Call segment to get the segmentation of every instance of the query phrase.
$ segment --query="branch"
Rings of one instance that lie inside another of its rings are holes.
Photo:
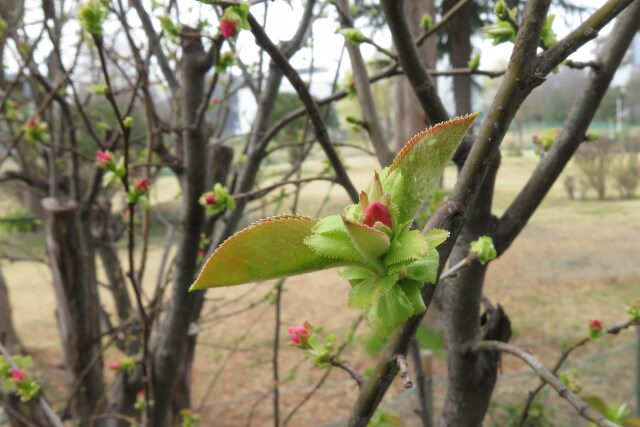
[[[634,1],[632,0],[609,0],[604,4],[571,33],[547,50],[538,55],[536,66],[536,72],[545,75],[550,72],[572,53],[589,41],[597,37],[598,31],[618,15],[623,10]]]
[[[345,360],[340,359],[337,355],[331,356],[330,362],[331,366],[337,367],[342,369],[348,373],[349,373],[350,377],[355,380],[360,390],[366,381],[363,375],[358,372]]]
[[[446,13],[442,17],[438,22],[431,26],[426,30],[417,38],[415,42],[416,46],[420,46],[428,37],[435,33],[451,19],[463,6],[467,4],[471,0],[461,0],[455,5]]]
[[[275,65],[279,67],[296,91],[301,101],[305,106],[315,130],[316,136],[334,170],[335,170],[337,182],[344,187],[347,192],[354,203],[358,201],[358,193],[348,176],[341,161],[332,145],[318,106],[311,96],[306,86],[296,71],[291,65],[283,53],[271,41],[253,15],[249,14],[248,19],[257,44],[268,53]]]
[[[258,189],[249,192],[243,193],[239,193],[233,197],[237,199],[240,198],[244,198],[252,200],[262,197],[270,192],[275,189],[285,185],[298,185],[304,183],[316,181],[324,181],[335,182],[336,178],[332,177],[320,176],[315,177],[305,178],[291,180],[281,181],[266,187]]]
[[[41,390],[38,395],[39,403],[47,417],[51,422],[53,426],[58,427],[63,427],[60,417],[56,414],[43,396]],[[2,354],[13,370],[14,369],[18,370],[20,369],[11,356],[6,348],[0,342],[0,354]]]
[[[390,149],[380,123],[377,112],[373,96],[365,63],[360,50],[359,46],[345,39],[346,46],[349,56],[352,68],[355,87],[361,109],[362,116],[367,125],[366,128],[377,156],[379,162],[381,166],[385,167],[391,164],[394,158],[394,154]],[[349,28],[353,26],[353,20],[346,0],[337,0],[335,3],[339,13],[339,21],[342,28]]]
[[[437,91],[429,74],[425,67],[415,44],[404,12],[403,1],[399,0],[381,0],[380,4],[389,25],[401,65],[429,121],[433,124],[440,122],[447,121],[450,117],[437,93]]]
[[[573,155],[582,141],[590,123],[627,49],[637,30],[640,19],[640,2],[636,2],[618,19],[610,36],[598,55],[597,62],[602,66],[597,70],[592,70],[582,92],[573,105],[562,131],[549,151],[540,162],[525,186],[499,220],[496,242],[496,248],[499,254],[505,251],[524,227],[529,219]]]
[[[486,351],[488,350],[499,351],[511,354],[519,358],[528,364],[539,376],[543,381],[551,385],[557,391],[560,396],[568,401],[576,410],[580,416],[602,427],[619,427],[618,425],[608,420],[602,415],[594,410],[581,399],[573,393],[551,372],[546,368],[535,358],[524,350],[512,344],[505,343],[500,341],[477,341],[472,348],[476,351]]]

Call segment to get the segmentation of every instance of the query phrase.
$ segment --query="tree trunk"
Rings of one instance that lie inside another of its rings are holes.
[[[185,355],[186,337],[196,304],[201,297],[202,291],[192,292],[188,291],[196,273],[196,261],[199,248],[200,235],[204,222],[204,209],[199,203],[200,196],[207,190],[205,186],[207,159],[207,139],[202,121],[196,129],[188,129],[183,132],[185,173],[183,180],[183,211],[181,221],[182,229],[172,290],[168,312],[158,332],[153,376],[154,380],[154,389],[153,426],[165,426],[168,422],[168,415],[179,369]],[[198,32],[194,29],[189,29],[181,34],[181,42],[183,49],[181,68],[183,79],[181,106],[182,124],[189,125],[195,122],[198,108],[203,99],[205,76],[213,61],[204,51]],[[188,395],[189,390],[182,390]]]
[[[438,287],[438,297],[443,310],[443,319],[449,382],[440,424],[442,426],[480,426],[487,410],[497,377],[499,354],[494,352],[470,352],[466,344],[484,336],[493,336],[493,339],[508,340],[510,333],[508,321],[501,310],[491,312],[488,324],[481,328],[481,315],[482,291],[487,266],[474,261],[456,277],[449,279]],[[491,204],[496,175],[499,162],[496,158],[492,167],[471,210],[468,220],[461,231],[451,256],[452,265],[468,255],[470,242],[482,235],[491,235],[495,228],[496,220],[491,214]]]
[[[469,2],[458,11],[451,19],[446,27],[448,36],[450,43],[450,59],[452,68],[467,68],[470,58],[472,50],[471,40],[472,30],[472,19],[475,12],[476,6],[473,2]],[[472,80],[470,74],[453,76],[454,86],[454,96],[457,116],[471,113],[471,86]],[[459,2],[457,0],[445,0],[442,6],[444,14]]]
[[[0,270],[0,341],[8,350],[12,354],[20,349],[21,345],[14,327],[8,289],[1,269]]]
[[[89,236],[79,222],[79,212],[75,201],[64,198],[44,198],[42,202],[47,250],[51,268],[56,299],[56,312],[64,355],[69,389],[75,394],[71,397],[70,409],[73,420],[81,425],[89,425],[88,419],[99,412],[104,390],[100,349],[100,337],[99,318],[100,308],[96,286],[94,257]]]
[[[396,144],[396,151],[400,151],[412,137],[426,128],[430,124],[406,77],[402,75],[395,78],[396,88],[396,106],[395,110],[396,130],[395,134]],[[420,24],[421,18],[426,12],[434,18],[436,9],[433,0],[407,1],[404,5],[411,32],[416,38],[422,31]],[[431,69],[435,68],[437,56],[437,36],[431,36],[418,48],[426,68]],[[437,81],[434,77],[434,86]]]

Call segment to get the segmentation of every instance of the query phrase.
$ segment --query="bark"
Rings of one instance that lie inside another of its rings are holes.
[[[363,119],[365,123],[364,127],[368,133],[370,138],[380,165],[383,167],[389,166],[394,160],[394,155],[390,149],[379,119],[370,84],[365,62],[360,51],[359,46],[346,40],[346,46],[349,56],[353,73],[354,82]],[[346,0],[338,0],[335,4],[339,11],[339,21],[342,28],[349,28],[353,27],[353,19]]]
[[[426,128],[430,123],[419,103],[405,75],[395,78],[396,88],[396,104],[395,109],[396,131],[395,139],[397,151],[401,150],[412,137]],[[435,5],[433,0],[409,1],[405,6],[410,32],[415,37],[419,36],[422,31],[420,24],[421,17],[426,13],[433,17],[435,16]],[[418,49],[424,65],[428,69],[435,69],[437,54],[437,37],[433,36],[423,42]],[[433,84],[437,91],[437,83],[434,78]]]
[[[467,68],[472,50],[471,40],[472,30],[472,21],[475,10],[475,3],[469,2],[453,15],[446,27],[448,36],[450,43],[450,59],[452,68]],[[463,74],[453,76],[454,88],[454,97],[457,115],[462,115],[471,113],[471,89],[472,79],[470,74]],[[445,0],[442,5],[444,14],[457,4],[459,0]]]
[[[494,331],[487,325],[481,329],[481,314],[482,292],[487,266],[473,260],[470,265],[461,271],[458,276],[446,280],[438,289],[438,296],[442,311],[445,341],[447,350],[448,386],[440,426],[480,426],[488,407],[497,377],[497,367],[499,360],[499,352],[472,352],[467,347],[468,342],[478,339],[483,335],[496,333],[500,339],[507,340],[511,334],[506,317],[494,312],[490,319],[496,321],[502,318],[504,322],[497,322],[496,327],[503,328],[506,321],[507,329]],[[496,219],[491,214],[491,204],[498,165],[496,158],[494,164],[482,187],[474,205],[470,207],[469,218],[462,229],[451,255],[452,265],[465,258],[468,254],[470,242],[482,235],[492,235],[495,230]]]
[[[87,419],[99,412],[104,390],[102,371],[102,359],[100,353],[99,303],[96,286],[93,252],[87,230],[82,227],[79,221],[79,212],[76,202],[63,198],[46,198],[42,200],[47,251],[50,262],[56,299],[56,307],[58,326],[60,332],[67,374],[69,389],[76,392],[70,398],[70,407],[71,417],[82,425],[88,425]]]
[[[204,221],[204,209],[198,202],[199,197],[205,192],[207,140],[203,120],[195,128],[188,128],[183,133],[185,171],[182,184],[183,196],[183,211],[181,221],[182,228],[169,308],[156,337],[155,363],[153,369],[154,404],[152,426],[165,426],[168,422],[168,414],[179,368],[184,359],[187,333],[197,301],[203,292],[187,292],[196,274],[196,263],[200,235]],[[181,103],[181,118],[184,125],[194,123],[205,92],[205,75],[213,63],[212,58],[204,50],[199,35],[192,35],[198,31],[184,27],[184,31],[181,35],[181,43],[183,50],[181,69],[183,80]]]
[[[14,327],[9,295],[9,291],[7,286],[1,268],[0,271],[0,341],[8,350],[12,354],[22,348]]]

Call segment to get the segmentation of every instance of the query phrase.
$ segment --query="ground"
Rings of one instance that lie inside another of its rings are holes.
[[[640,239],[640,200],[570,201],[563,192],[562,176],[513,246],[489,267],[484,294],[493,302],[502,304],[512,321],[515,343],[524,345],[547,364],[553,363],[561,349],[585,335],[589,319],[599,318],[607,325],[625,320],[625,307],[640,295],[640,269],[638,265],[638,243]],[[272,366],[274,325],[273,284],[262,283],[208,291],[203,315],[193,377],[194,405],[206,421],[202,425],[272,425],[273,399],[270,393],[273,388]],[[281,420],[309,392],[324,373],[305,360],[301,351],[287,345],[287,327],[307,320],[316,326],[323,325],[324,334],[335,333],[342,343],[360,312],[346,307],[349,285],[339,278],[334,269],[287,279],[284,284],[278,358],[279,362]],[[8,284],[18,331],[48,381],[46,388],[57,406],[65,401],[60,389],[65,380],[54,314],[54,298],[47,265],[31,263],[3,263],[2,268]],[[600,394],[611,402],[618,396],[633,407],[633,376],[629,374],[633,366],[633,331],[626,331],[615,337],[606,337],[577,352],[575,360],[587,361],[578,366],[586,393]],[[357,394],[357,388],[344,372],[333,369],[323,388],[289,420],[291,426],[324,425],[347,418]],[[524,402],[528,390],[537,384],[537,378],[523,374],[527,368],[510,356],[504,356],[493,415],[498,425],[503,423],[511,404]],[[520,189],[537,163],[536,156],[526,154],[521,157],[504,157],[498,178],[495,211],[500,214]],[[308,185],[300,209],[303,214],[315,215],[320,201],[330,194],[320,216],[337,213],[347,200],[344,191],[334,185],[329,194],[326,183]],[[405,394],[400,381],[396,381],[387,396],[385,409],[397,413],[409,426],[418,423],[412,411],[416,406],[415,394]],[[363,323],[344,355],[355,368],[363,372],[375,363],[375,358],[366,353],[363,343],[371,334]],[[549,410],[558,424],[578,425],[572,408],[549,392],[543,400],[554,399]],[[348,158],[349,170],[360,189],[369,181],[372,161],[362,156]],[[162,239],[157,237],[151,247],[145,284],[149,292],[154,288],[163,247]],[[434,359],[434,403],[437,411],[444,393],[445,361],[441,352],[437,350]],[[170,177],[164,177],[165,182],[151,196],[156,207],[174,206],[177,187]],[[107,364],[123,356],[114,349],[109,349],[105,358]],[[272,206],[254,211],[255,218],[272,214]],[[448,169],[444,187],[454,182],[454,169]],[[310,170],[321,168],[320,161],[309,165]],[[107,294],[102,293],[105,306],[111,306]],[[25,235],[24,240],[42,241]],[[270,170],[286,167],[275,165]]]

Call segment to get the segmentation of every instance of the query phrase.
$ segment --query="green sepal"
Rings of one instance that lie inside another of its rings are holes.
[[[315,271],[345,264],[339,260],[329,258],[318,255],[303,242],[306,237],[310,236],[312,227],[317,223],[317,219],[293,215],[284,215],[260,221],[237,233],[222,244],[211,256],[203,268],[190,290],[234,285]]]
[[[338,268],[338,274],[345,279],[350,281],[353,280],[364,280],[370,278],[374,273],[369,269],[363,267],[355,266],[345,266]]]
[[[365,259],[376,259],[389,250],[390,246],[390,240],[387,234],[372,227],[359,223],[351,221],[343,217],[344,225],[355,246],[361,253]]]
[[[426,200],[460,142],[476,117],[480,113],[474,113],[466,116],[456,118],[436,125],[415,136],[403,149],[398,155],[389,169],[389,178],[396,169],[401,171],[403,179],[403,199],[399,205],[399,216],[398,223],[403,223],[412,220],[420,207]]]
[[[385,169],[382,173],[383,177],[382,179],[383,193],[391,195],[391,202],[398,207],[402,206],[404,198],[404,179],[402,173],[399,168],[389,173],[389,169]],[[394,229],[398,228],[397,221],[399,224],[398,217],[399,211],[393,212],[390,211]]]
[[[423,235],[423,236],[429,247],[431,249],[435,248],[445,241],[450,235],[450,232],[446,230],[436,229],[432,229]]]
[[[426,257],[423,258],[416,261],[405,268],[406,273],[405,277],[414,280],[421,282],[436,283],[439,264],[439,254],[436,249],[431,249]]]
[[[426,310],[426,306],[420,292],[425,283],[417,281],[405,278],[406,279],[401,280],[398,284],[405,294],[407,298],[411,304],[413,311],[413,315],[419,314]]]
[[[418,230],[413,230],[401,234],[393,240],[385,258],[384,263],[387,267],[397,263],[403,262],[409,260],[422,258],[427,255],[429,248],[428,244]]]
[[[388,276],[382,277],[374,275],[354,286],[349,295],[348,306],[354,308],[367,308],[373,305],[376,301],[379,298],[390,290],[396,283],[398,279],[398,274],[393,274]]]
[[[364,310],[364,316],[367,323],[375,333],[383,337],[388,338],[395,329],[409,318],[413,313],[412,305],[405,293],[399,286],[393,286],[388,292],[378,298],[372,306]]]

